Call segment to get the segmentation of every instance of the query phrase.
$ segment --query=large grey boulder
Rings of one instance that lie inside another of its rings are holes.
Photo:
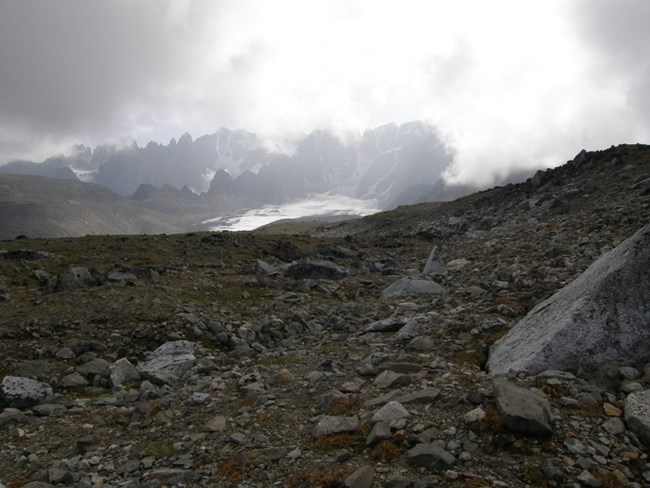
[[[548,299],[538,305],[503,337],[492,346],[487,364],[488,370],[494,374],[525,371],[536,372],[550,369],[574,371],[579,369],[594,370],[605,363],[633,364],[650,360],[650,272],[650,225],[646,225],[633,236],[597,260],[582,275]]]
[[[0,386],[0,390],[4,401],[9,407],[22,408],[29,408],[45,401],[53,395],[53,391],[50,385],[28,378],[13,376],[5,376]]]
[[[388,286],[388,287],[381,292],[380,299],[385,299],[393,297],[421,295],[423,294],[430,295],[441,295],[445,293],[445,289],[440,285],[434,281],[423,279],[419,279],[408,277],[404,277]]]

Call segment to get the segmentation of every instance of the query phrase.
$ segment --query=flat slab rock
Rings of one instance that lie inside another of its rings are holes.
[[[492,346],[487,364],[488,370],[494,374],[504,374],[527,371],[536,373],[549,369],[575,371],[579,369],[594,370],[605,363],[630,364],[640,363],[650,359],[650,303],[650,272],[650,225],[646,225],[634,235],[593,263],[582,275],[548,299],[534,307],[528,315]]]
[[[386,299],[394,297],[421,295],[442,295],[446,292],[444,287],[433,281],[424,279],[419,279],[408,277],[404,277],[389,286],[381,292],[380,299]]]

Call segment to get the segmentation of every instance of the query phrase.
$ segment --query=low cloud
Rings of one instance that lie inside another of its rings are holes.
[[[0,162],[21,157],[41,159],[78,141],[91,145],[126,137],[164,142],[187,131],[196,136],[224,127],[250,129],[282,144],[283,134],[327,127],[342,135],[393,121],[399,123],[420,119],[436,125],[456,157],[447,177],[454,181],[488,184],[512,169],[560,164],[582,148],[597,149],[624,142],[648,142],[650,135],[649,61],[644,50],[650,41],[644,20],[650,17],[650,4],[643,0],[554,0],[534,2],[513,1],[402,2],[322,0],[269,2],[249,0],[235,2],[184,0],[115,0],[42,2],[33,0],[8,0],[0,4]]]

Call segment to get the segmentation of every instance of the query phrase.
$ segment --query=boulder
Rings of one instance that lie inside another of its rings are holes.
[[[322,436],[339,433],[347,433],[356,431],[359,426],[359,419],[356,417],[330,416],[324,415],[319,420],[313,431],[313,437],[318,438]]]
[[[548,436],[553,434],[552,421],[553,417],[549,402],[541,394],[520,387],[502,378],[497,378],[494,383],[494,389],[496,404],[501,416],[502,423],[505,428],[516,433],[533,436]]]
[[[121,358],[109,366],[111,387],[118,388],[125,384],[138,382],[140,380],[140,376],[137,370],[127,358]]]
[[[88,288],[99,285],[101,281],[94,276],[88,268],[82,267],[70,267],[57,276],[50,278],[47,287],[50,291],[70,291],[78,289]]]
[[[409,412],[404,408],[402,404],[396,401],[391,401],[386,404],[373,415],[371,419],[372,422],[391,422],[395,421],[400,420],[409,416]]]
[[[417,318],[408,321],[391,339],[398,342],[409,341],[415,337],[422,332],[422,327],[419,323]]]
[[[345,478],[343,483],[346,488],[370,488],[374,481],[375,475],[375,471],[373,467],[369,465],[364,465],[359,468]]]
[[[136,368],[142,378],[159,385],[176,383],[193,367],[196,362],[196,357],[193,353],[199,348],[196,344],[186,341],[181,340],[179,341],[171,341],[162,345],[150,354],[150,359],[144,362],[138,364]]]
[[[440,394],[440,389],[433,387],[428,387],[421,390],[407,394],[396,399],[402,404],[407,403],[421,403],[425,404],[433,402]]]
[[[644,390],[629,394],[625,401],[625,421],[629,430],[633,432],[646,446],[650,446],[650,390]]]
[[[373,427],[366,439],[366,445],[369,446],[374,445],[384,440],[389,440],[392,436],[392,434],[389,422],[376,422]]]
[[[401,386],[405,386],[411,383],[411,379],[410,376],[393,372],[388,370],[385,370],[376,377],[373,383],[376,387],[381,389],[396,388]]]
[[[380,298],[385,299],[395,297],[410,296],[426,294],[429,295],[441,295],[445,293],[445,289],[440,285],[434,281],[423,279],[419,279],[408,277],[404,277],[389,286],[381,292]]]
[[[43,402],[54,394],[50,385],[29,378],[13,376],[5,376],[0,386],[3,398],[9,407],[22,408],[28,408]]]
[[[409,465],[416,467],[423,467],[434,472],[440,472],[451,468],[455,463],[455,459],[453,455],[435,444],[421,443],[409,450],[407,454],[407,461]]]
[[[537,372],[549,369],[575,371],[579,369],[594,370],[606,362],[622,364],[636,364],[650,359],[650,303],[648,299],[650,293],[650,225],[646,225],[633,236],[594,262],[582,275],[548,299],[537,305],[528,315],[492,346],[487,364],[488,370],[495,375],[526,371]]]
[[[422,274],[426,276],[447,275],[447,269],[444,263],[440,257],[438,253],[437,246],[434,246],[428,258],[422,273]]]
[[[68,388],[83,387],[89,385],[89,382],[78,372],[74,372],[63,377],[59,380],[58,385],[59,388]]]
[[[106,379],[109,375],[109,371],[110,363],[103,359],[99,358],[95,358],[77,367],[77,372],[84,377],[93,378],[96,376],[105,377]]]
[[[409,323],[412,319],[405,317],[394,316],[389,318],[383,319],[373,322],[362,329],[361,333],[372,333],[393,332],[397,332],[401,330],[405,325]]]

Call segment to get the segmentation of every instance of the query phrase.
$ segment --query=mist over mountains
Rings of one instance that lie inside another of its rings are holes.
[[[368,130],[358,137],[345,141],[326,130],[315,130],[294,140],[294,150],[289,154],[270,149],[263,139],[251,132],[221,128],[217,132],[194,139],[187,133],[165,145],[152,142],[141,148],[134,142],[123,147],[103,145],[92,150],[82,145],[76,146],[73,155],[50,158],[41,163],[15,161],[0,167],[2,173],[26,174],[65,179],[78,179],[99,184],[124,197],[132,197],[142,184],[160,188],[168,185],[177,189],[186,189],[198,194],[227,195],[250,205],[275,204],[317,193],[334,193],[362,199],[377,199],[381,208],[390,208],[404,201],[406,191],[418,184],[431,190],[453,159],[433,127],[417,121],[400,125],[392,123]],[[420,188],[421,197],[427,193]]]
[[[166,145],[151,142],[140,148],[135,141],[120,145],[101,145],[93,149],[77,144],[70,155],[51,157],[42,162],[14,161],[0,167],[0,238],[11,238],[22,234],[34,237],[82,236],[88,234],[152,234],[228,228],[248,211],[285,218],[334,218],[367,214],[367,208],[389,210],[400,205],[449,200],[477,191],[477,187],[448,185],[443,176],[453,161],[453,156],[432,126],[416,121],[400,125],[392,123],[368,130],[356,137],[343,138],[327,130],[319,130],[294,138],[292,150],[275,151],[265,139],[251,132],[221,128],[217,132],[194,139],[187,133]],[[282,208],[287,205],[307,205],[298,217],[290,217]],[[508,174],[509,181],[523,180],[532,174]]]

